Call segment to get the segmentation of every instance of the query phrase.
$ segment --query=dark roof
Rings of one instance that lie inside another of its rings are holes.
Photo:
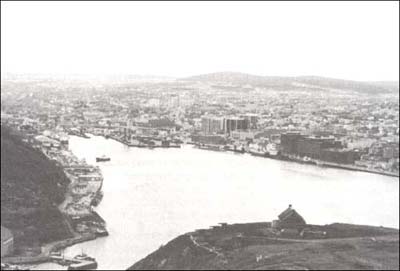
[[[279,215],[278,216],[279,220],[283,221],[292,216],[296,216],[302,219],[303,220],[304,220],[293,208],[292,210],[291,204],[288,208]]]
[[[283,220],[288,217],[292,215],[295,211],[295,210],[290,207],[289,207],[279,215],[278,216],[279,219],[282,220]]]

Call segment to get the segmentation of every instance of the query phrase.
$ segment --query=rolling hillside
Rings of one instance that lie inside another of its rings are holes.
[[[277,76],[262,76],[243,73],[231,72],[219,72],[217,73],[213,73],[194,76],[180,79],[182,81],[200,82],[214,84],[222,84],[249,85],[259,87],[272,88],[278,90],[294,90],[298,89],[302,90],[306,89],[311,90],[337,90],[368,94],[387,93],[399,93],[399,86],[398,82],[364,82],[348,80],[330,78],[314,76],[283,77]]]
[[[278,270],[398,270],[399,264],[399,231],[395,229],[335,223],[330,225],[310,227],[326,230],[332,234],[328,239],[304,239],[291,237],[279,238],[268,233],[268,223],[249,223],[247,224],[234,224],[223,229],[207,229],[182,235],[174,239],[130,267],[128,270]]]
[[[56,206],[64,199],[64,194],[69,181],[64,174],[62,170],[49,160],[41,153],[23,142],[19,136],[15,135],[8,128],[1,126],[1,221],[2,225],[12,230],[15,237],[16,247],[27,246],[37,246],[49,242],[71,236],[71,234],[65,224],[65,219]]]

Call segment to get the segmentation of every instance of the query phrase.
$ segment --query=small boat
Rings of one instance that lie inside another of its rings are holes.
[[[223,150],[223,146],[214,145],[210,144],[200,144],[195,146],[197,147],[197,148],[206,150],[221,151]]]
[[[82,261],[95,261],[95,258],[88,256],[86,253],[82,252],[81,253],[81,254],[76,255],[74,258],[74,259]]]
[[[95,235],[100,237],[104,236],[108,236],[109,234],[107,230],[103,228],[97,228],[95,234]]]
[[[77,255],[73,258],[76,262],[71,264],[68,266],[68,270],[83,270],[96,269],[98,265],[96,259],[92,257],[90,257],[84,253],[82,252],[81,254]]]
[[[303,156],[303,161],[306,162],[310,162],[311,160],[311,158],[306,156],[304,158]]]
[[[96,157],[96,162],[104,162],[112,160],[110,158],[105,156],[106,155],[104,155],[100,157]]]
[[[324,166],[324,163],[322,161],[318,160],[316,162],[317,167],[318,166]]]
[[[256,150],[252,149],[254,150],[250,150],[249,153],[254,156],[265,157],[267,156],[267,153],[264,151]]]
[[[92,205],[96,207],[100,202],[102,199],[104,195],[102,191],[99,191],[95,196],[92,201],[91,204]]]
[[[279,151],[276,145],[277,144],[271,143],[270,142],[267,146],[267,151],[270,157],[271,156],[273,157],[278,155],[279,153]]]

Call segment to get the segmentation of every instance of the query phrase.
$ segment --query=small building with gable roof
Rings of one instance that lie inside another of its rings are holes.
[[[290,206],[278,216],[279,220],[274,220],[272,223],[272,227],[276,229],[294,229],[301,230],[306,226],[306,222],[303,217],[292,208],[292,205],[288,205]]]

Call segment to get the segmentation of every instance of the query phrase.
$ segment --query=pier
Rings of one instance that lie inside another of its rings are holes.
[[[87,257],[82,259],[78,258],[79,254],[78,256],[73,258],[56,255],[52,255],[48,258],[53,262],[55,262],[61,265],[68,266],[68,270],[81,270],[96,269],[97,267],[97,263],[94,258]]]

